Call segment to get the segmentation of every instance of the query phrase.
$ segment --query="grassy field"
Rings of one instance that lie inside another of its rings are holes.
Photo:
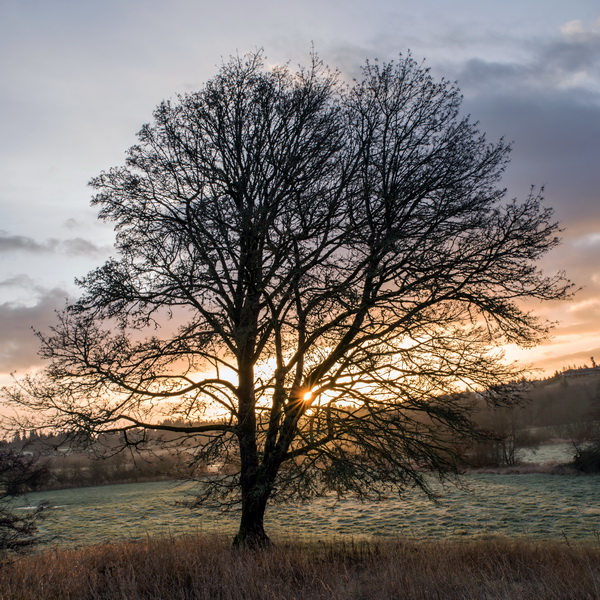
[[[535,600],[552,599],[578,600],[600,598],[600,545],[559,542],[538,542],[507,539],[433,543],[397,542],[336,542],[300,544],[279,542],[272,549],[257,552],[233,550],[227,539],[198,536],[89,547],[78,550],[55,550],[17,559],[3,565],[0,571],[0,598],[14,600],[85,600],[89,599],[132,600],[146,599],[175,600],[205,599],[210,600],[369,600],[414,599],[466,600],[473,599]]]

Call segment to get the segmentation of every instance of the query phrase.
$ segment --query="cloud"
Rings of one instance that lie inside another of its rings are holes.
[[[567,90],[577,90],[581,104],[590,101],[597,103],[600,99],[600,19],[588,28],[580,21],[572,21],[563,25],[561,29],[562,35],[521,44],[521,52],[525,57],[511,61],[496,61],[473,58],[458,67],[455,72],[465,95],[514,95],[522,97],[543,91],[554,94]]]
[[[79,237],[77,238],[64,240],[60,243],[60,247],[65,254],[72,256],[92,256],[102,254],[107,250],[104,248],[97,246],[88,240]]]
[[[65,227],[69,229],[77,229],[81,227],[81,223],[77,220],[73,218],[70,218],[65,221]]]
[[[573,246],[578,249],[589,250],[595,249],[596,251],[600,250],[600,232],[592,232],[574,241]]]
[[[511,165],[505,177],[505,183],[520,194],[532,184],[545,185],[548,199],[557,209],[557,217],[569,227],[581,227],[598,220],[598,206],[600,202],[600,177],[597,165],[600,154],[600,28],[588,28],[580,23],[563,27],[563,35],[520,46],[524,56],[512,61],[489,61],[478,58],[468,60],[454,70],[454,74],[465,97],[463,109],[479,122],[491,141],[503,136],[515,142]],[[573,34],[579,27],[586,35]]]
[[[0,254],[15,252],[24,252],[38,254],[53,254],[57,253],[69,256],[100,256],[106,254],[109,249],[105,247],[98,246],[90,241],[80,237],[63,240],[52,238],[39,242],[30,237],[19,235],[11,235],[4,231],[0,231]]]
[[[510,163],[502,183],[508,187],[510,196],[523,197],[532,185],[545,186],[548,205],[555,207],[556,217],[571,235],[575,230],[579,233],[598,223],[600,200],[600,171],[597,164],[600,153],[600,19],[591,24],[580,21],[568,23],[551,35],[522,37],[509,33],[494,40],[493,51],[489,50],[490,43],[482,43],[482,31],[460,29],[460,42],[470,50],[470,58],[462,59],[467,53],[451,52],[452,57],[435,61],[434,72],[457,82],[464,96],[463,111],[477,121],[492,143],[502,137],[515,143]],[[345,69],[347,65],[360,63],[359,57],[370,53],[358,45],[337,48],[338,62]],[[378,42],[384,56],[394,56],[386,39]]]
[[[40,244],[31,238],[25,236],[13,235],[9,235],[5,232],[0,232],[0,253],[19,251],[38,253],[52,251],[54,244]]]
[[[595,298],[590,298],[570,304],[567,310],[572,313],[576,313],[580,314],[585,313],[591,313],[596,319],[597,323],[600,316],[600,298],[594,297]]]
[[[600,34],[600,17],[592,23],[590,27],[588,27],[579,19],[566,22],[560,28],[561,33],[569,40],[578,40],[587,39],[591,36],[595,36],[596,34]]]
[[[2,333],[0,337],[0,373],[7,373],[19,369],[28,369],[39,365],[41,361],[37,354],[39,343],[33,331],[46,329],[55,319],[55,311],[65,306],[67,299],[68,293],[60,288],[46,290],[36,287],[36,291],[39,295],[35,304],[28,306],[10,302],[0,304],[0,329]],[[26,276],[21,276],[21,282],[27,284]],[[0,285],[4,285],[11,282],[3,281]]]
[[[480,122],[481,129],[487,133],[488,139],[494,141],[501,137],[514,142],[510,165],[502,182],[509,188],[509,194],[521,197],[526,193],[531,185],[544,186],[548,204],[555,208],[557,219],[565,226],[570,235],[575,232],[588,234],[591,227],[598,231],[598,208],[600,204],[600,172],[598,168],[598,158],[600,154],[600,104],[582,106],[579,95],[574,92],[551,97],[550,93],[533,94],[527,97],[507,94],[491,97],[468,98],[464,104],[464,109]]]
[[[30,289],[35,288],[35,285],[33,281],[28,275],[24,274],[21,274],[11,277],[0,282],[0,288],[9,288],[16,287]]]

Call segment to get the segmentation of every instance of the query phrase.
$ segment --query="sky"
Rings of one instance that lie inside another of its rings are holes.
[[[563,228],[563,244],[544,258],[540,266],[549,273],[563,270],[579,289],[571,301],[530,305],[539,315],[556,322],[553,337],[533,350],[506,349],[508,359],[523,362],[547,372],[600,359],[600,6],[596,0],[453,0],[369,0],[274,0],[213,2],[185,0],[0,0],[0,385],[10,381],[10,372],[21,374],[40,366],[33,329],[43,330],[55,320],[54,312],[79,295],[74,280],[104,262],[112,253],[113,231],[96,219],[87,182],[103,170],[123,164],[126,149],[136,141],[135,135],[160,101],[200,89],[230,55],[263,49],[269,64],[306,65],[312,46],[328,65],[351,77],[366,59],[390,60],[410,50],[416,60],[425,60],[435,77],[457,81],[464,96],[463,109],[494,142],[502,136],[513,143],[512,159],[503,181],[510,197],[524,198],[532,185],[544,186],[546,200]]]

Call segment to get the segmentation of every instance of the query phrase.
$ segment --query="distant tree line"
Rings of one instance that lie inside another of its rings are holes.
[[[474,418],[484,434],[457,451],[466,467],[497,467],[518,465],[523,449],[530,449],[553,440],[564,440],[573,444],[574,467],[587,472],[600,470],[600,373],[593,372],[585,365],[574,369],[566,368],[547,379],[522,382],[516,386],[518,397],[513,405],[499,408],[490,407],[483,401],[473,400],[475,407]],[[75,437],[64,432],[55,434],[32,430],[15,432],[10,440],[0,440],[0,447],[42,458],[44,463],[44,477],[38,476],[34,485],[39,489],[77,487],[166,479],[175,477],[190,478],[203,476],[217,467],[224,472],[228,466],[215,457],[189,452],[205,442],[199,434],[196,439],[182,438],[173,428],[199,425],[199,422],[168,419],[159,423],[170,429],[162,431],[131,430],[128,434],[128,446],[123,451],[123,442],[117,434],[100,436],[84,451],[80,432]],[[166,443],[177,450],[170,453],[158,449]],[[138,446],[143,440],[146,450],[140,451]]]
[[[510,466],[518,464],[521,450],[535,447],[553,440],[563,440],[573,444],[573,467],[585,471],[600,471],[600,369],[597,373],[585,365],[578,368],[564,369],[548,379],[535,381],[524,381],[521,386],[520,401],[512,406],[494,410],[481,401],[474,417],[482,428],[488,432],[488,438],[477,440],[464,451],[465,463],[471,466]]]

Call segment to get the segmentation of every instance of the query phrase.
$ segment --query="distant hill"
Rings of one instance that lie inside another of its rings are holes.
[[[592,444],[600,441],[600,367],[567,368],[551,377],[543,380],[525,381],[518,385],[518,402],[510,408],[490,408],[482,402],[473,416],[478,424],[490,433],[491,439],[477,443],[465,452],[465,462],[471,466],[511,466],[517,464],[519,459],[519,450],[557,441],[566,441],[573,444],[573,453],[586,444]]]

